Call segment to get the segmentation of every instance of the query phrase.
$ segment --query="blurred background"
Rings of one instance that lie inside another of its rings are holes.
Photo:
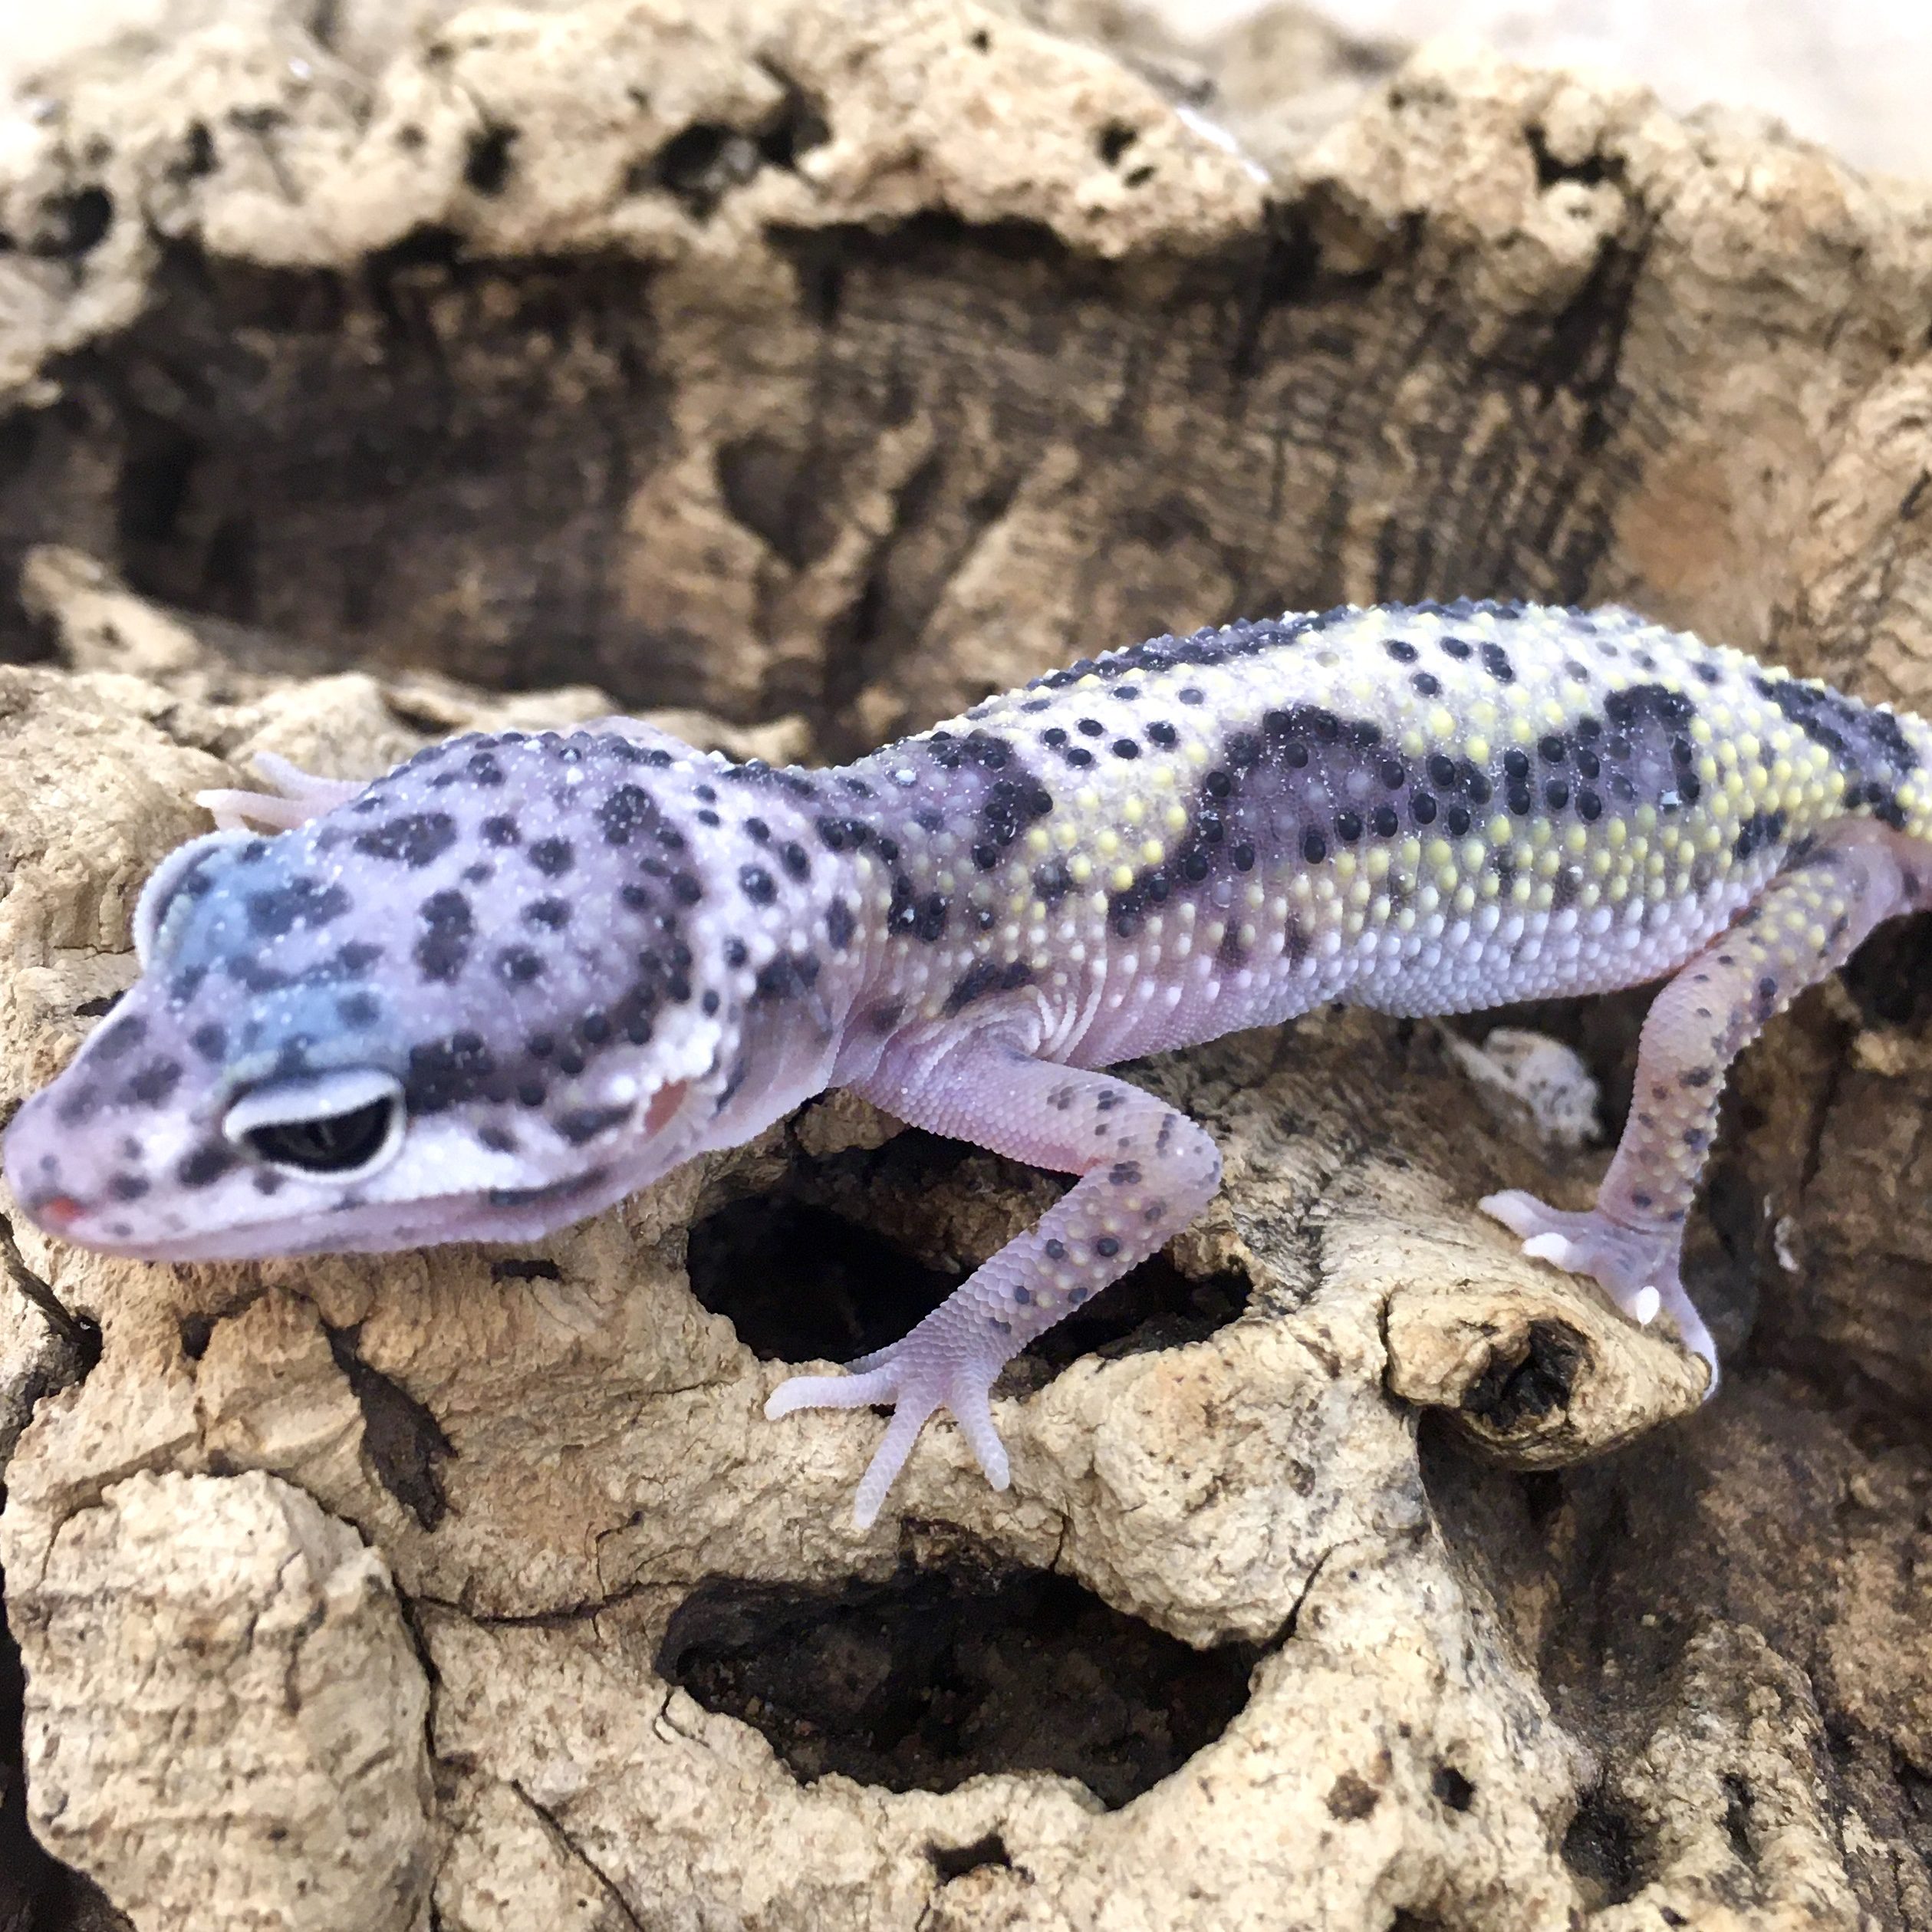
[[[1925,0],[1337,0],[1314,8],[1236,0],[1008,0],[1021,12],[1075,25],[1152,13],[1177,48],[1226,45],[1230,36],[1258,44],[1312,27],[1313,12],[1358,47],[1363,69],[1378,69],[1418,41],[1448,31],[1476,36],[1509,56],[1533,64],[1583,66],[1644,82],[1680,112],[1710,104],[1772,117],[1865,169],[1932,177],[1932,6]],[[459,0],[0,0],[0,86],[16,91],[77,49],[109,40],[164,37],[219,18],[276,15],[300,22],[337,49],[373,58],[426,23],[461,11]],[[535,0],[538,5],[568,5],[572,0]]]

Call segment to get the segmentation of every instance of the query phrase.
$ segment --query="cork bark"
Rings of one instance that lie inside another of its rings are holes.
[[[761,1418],[785,1363],[852,1354],[898,1331],[1051,1197],[1044,1179],[834,1098],[540,1247],[166,1269],[88,1258],[15,1227],[0,1327],[1,1563],[25,1683],[0,1655],[0,1921],[172,1927],[1292,1928],[1932,1927],[1932,1654],[1923,1639],[1932,1361],[1932,988],[1922,924],[1884,935],[1746,1057],[1687,1275],[1727,1354],[1725,1391],[1578,1282],[1523,1259],[1471,1203],[1498,1184],[1580,1198],[1605,1156],[1561,1132],[1486,1029],[1328,1013],[1135,1068],[1220,1139],[1227,1183],[1203,1222],[1002,1383],[1015,1489],[990,1494],[950,1427],[932,1430],[874,1532],[846,1522],[875,1417]],[[104,51],[40,83],[44,108],[0,154],[0,1106],[45,1079],[133,974],[127,921],[141,879],[258,749],[363,775],[453,729],[638,709],[745,755],[838,757],[1073,655],[1157,631],[1284,607],[1462,593],[1622,601],[1877,697],[1932,706],[1932,200],[1786,141],[1668,117],[1643,94],[1437,51],[1381,79],[1302,25],[1193,67],[1104,9],[927,0],[591,1],[555,9],[420,8],[378,35],[351,8],[328,46],[288,22],[209,28],[157,56]],[[1572,1046],[1621,1117],[1642,996],[1511,1015]]]

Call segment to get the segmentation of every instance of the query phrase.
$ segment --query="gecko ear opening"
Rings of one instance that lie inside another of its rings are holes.
[[[251,1157],[287,1173],[345,1182],[361,1180],[387,1164],[400,1147],[406,1121],[401,1084],[391,1075],[374,1069],[351,1069],[270,1083],[251,1091],[231,1105],[222,1122],[223,1137]]]
[[[681,1108],[689,1091],[689,1081],[680,1080],[667,1083],[657,1090],[647,1106],[643,1120],[644,1131],[647,1136],[654,1136],[666,1127]]]

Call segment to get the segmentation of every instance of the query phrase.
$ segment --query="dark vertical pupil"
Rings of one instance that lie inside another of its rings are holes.
[[[389,1132],[393,1101],[384,1097],[349,1112],[302,1121],[268,1124],[249,1131],[245,1137],[252,1149],[264,1160],[320,1173],[341,1171],[363,1165],[380,1150]]]

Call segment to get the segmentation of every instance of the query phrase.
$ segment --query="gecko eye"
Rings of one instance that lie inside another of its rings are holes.
[[[223,1134],[231,1143],[255,1158],[285,1171],[345,1180],[363,1178],[387,1163],[401,1145],[406,1114],[400,1084],[387,1073],[364,1068],[274,1083],[253,1091],[230,1107],[223,1122]]]

